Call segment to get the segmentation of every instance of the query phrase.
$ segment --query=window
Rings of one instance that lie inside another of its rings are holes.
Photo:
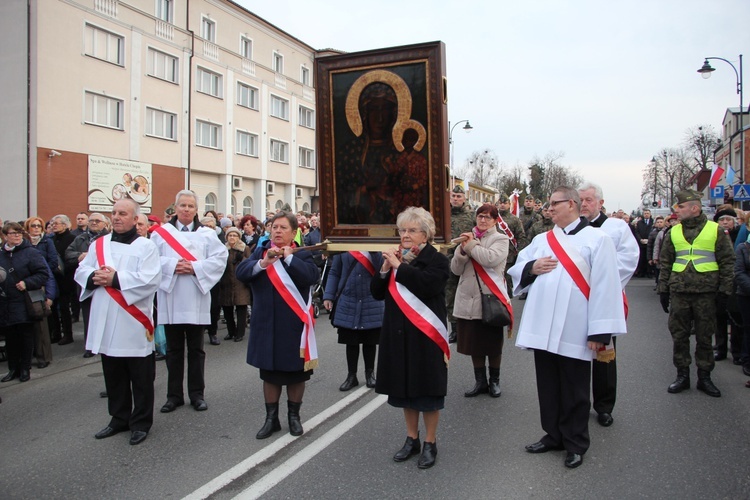
[[[252,214],[253,208],[253,202],[252,197],[248,196],[243,199],[243,215],[247,215]]]
[[[207,122],[196,120],[196,145],[217,149],[221,149],[221,126]]]
[[[148,51],[149,75],[174,83],[178,83],[178,58],[149,47]]]
[[[233,195],[232,194],[230,204],[231,202],[230,209],[230,213],[234,214],[235,212],[236,214],[236,197]]]
[[[270,143],[271,149],[271,160],[277,162],[288,163],[288,145],[287,143],[272,139]]]
[[[146,134],[150,136],[173,140],[176,140],[176,125],[177,115],[175,114],[151,108],[146,108]]]
[[[313,110],[303,106],[299,106],[299,125],[309,128],[314,128],[314,112]]]
[[[216,36],[216,23],[213,21],[203,16],[201,26],[201,37],[206,40],[211,42],[215,42]]]
[[[274,51],[273,56],[273,70],[278,73],[283,73],[284,66],[283,68],[283,66],[284,62],[283,57],[280,53]]]
[[[310,149],[302,147],[299,147],[299,166],[307,168],[314,168],[314,151]]]
[[[258,136],[241,130],[237,130],[236,147],[237,154],[258,157]]]
[[[237,86],[237,104],[244,107],[257,110],[258,108],[258,89],[249,86],[238,81]]]
[[[253,44],[252,40],[244,36],[241,36],[240,43],[240,55],[244,58],[248,59],[252,59],[253,49]]]
[[[159,19],[168,23],[172,23],[174,14],[173,7],[174,9],[174,4],[173,0],[156,0],[156,17]]]
[[[120,36],[89,24],[85,24],[85,54],[90,56],[122,66],[124,63],[124,38]]]
[[[212,193],[210,193],[206,195],[205,200],[205,207],[204,212],[210,211],[214,211],[216,210],[217,200],[216,195]]]
[[[123,129],[123,101],[102,95],[89,92],[85,92],[85,116],[84,120],[86,123],[108,127],[119,129]]]
[[[215,73],[203,68],[198,67],[197,76],[197,91],[204,93],[220,98],[222,97],[222,75]]]
[[[277,96],[271,95],[271,109],[270,114],[275,117],[287,120],[289,119],[288,101]]]
[[[281,200],[277,200],[276,204],[275,202],[275,207],[277,211],[282,209],[284,204],[285,203]]]
[[[310,71],[307,67],[303,66],[301,66],[301,70],[300,71],[301,73],[300,80],[303,85],[310,86]]]

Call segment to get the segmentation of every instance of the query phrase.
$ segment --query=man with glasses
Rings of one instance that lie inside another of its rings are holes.
[[[105,216],[100,213],[94,212],[88,219],[88,227],[74,239],[65,252],[65,257],[64,261],[66,270],[74,274],[77,269],[80,262],[86,257],[90,244],[98,238],[109,233],[106,227],[106,221]],[[91,301],[90,297],[80,302],[79,299],[81,292],[80,286],[76,284],[76,296],[71,301],[79,303],[83,313],[84,329],[84,341],[88,336],[88,331]],[[93,356],[90,350],[85,350],[83,357],[88,358]]]
[[[70,229],[70,220],[64,213],[52,217],[53,242],[62,266],[56,266],[53,272],[57,281],[59,295],[52,309],[51,332],[52,342],[61,345],[73,343],[71,301],[75,299],[76,290],[73,278],[74,270],[65,269],[64,260],[66,251],[75,238]]]
[[[528,453],[540,453],[565,449],[567,453],[564,464],[568,469],[582,465],[584,455],[590,444],[588,425],[590,407],[591,361],[611,340],[611,336],[626,333],[622,295],[615,248],[610,238],[602,231],[592,228],[585,217],[580,217],[581,203],[578,192],[573,188],[561,185],[550,195],[549,209],[555,228],[537,237],[520,252],[516,264],[508,271],[514,280],[516,293],[528,290],[528,296],[518,331],[516,346],[533,350],[542,429],[546,434],[538,441],[525,447]]]

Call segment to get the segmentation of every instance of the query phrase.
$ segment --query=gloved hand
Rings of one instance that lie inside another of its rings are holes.
[[[662,292],[664,293],[660,293],[660,302],[665,313],[669,313],[670,294],[667,292]]]
[[[716,299],[716,303],[717,313],[721,312],[725,313],[726,311],[728,299],[728,295],[727,295],[723,293],[717,293]]]

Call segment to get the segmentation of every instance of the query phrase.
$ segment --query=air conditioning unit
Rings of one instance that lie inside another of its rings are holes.
[[[275,186],[273,182],[267,182],[266,193],[267,195],[271,195],[274,194]]]
[[[232,191],[241,191],[242,189],[242,177],[234,176],[232,176]]]
[[[298,198],[298,199],[303,197],[303,192],[302,188],[296,188],[296,198]]]

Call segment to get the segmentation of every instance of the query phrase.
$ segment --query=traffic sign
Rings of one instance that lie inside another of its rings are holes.
[[[725,190],[724,186],[715,186],[711,191],[710,197],[714,199],[723,199],[724,197],[724,190]]]
[[[733,186],[734,192],[734,201],[746,201],[750,200],[750,184],[741,184]]]

